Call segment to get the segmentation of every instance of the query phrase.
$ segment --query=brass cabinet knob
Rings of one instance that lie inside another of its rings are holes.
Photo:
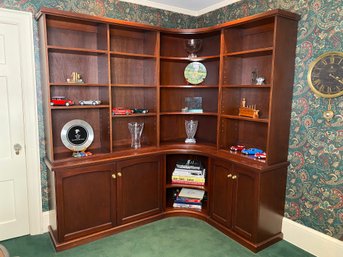
[[[231,178],[233,175],[232,174],[228,174],[227,177],[227,178]]]
[[[238,176],[234,175],[232,177],[233,180],[237,179],[237,177]]]
[[[114,174],[112,174],[112,178],[115,179],[116,179],[116,175]]]
[[[121,174],[123,173],[119,172],[117,173],[118,177],[121,177],[123,175]]]

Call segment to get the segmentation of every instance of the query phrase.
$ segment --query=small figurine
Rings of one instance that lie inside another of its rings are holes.
[[[132,113],[141,114],[145,114],[149,112],[149,110],[147,109],[139,108],[135,108],[131,110],[134,112]]]
[[[251,148],[247,149],[243,149],[241,152],[243,153],[241,154],[250,155],[254,155],[258,153],[262,153],[264,152],[260,149],[256,148]]]
[[[84,83],[81,77],[81,74],[80,74],[76,72],[72,72],[71,77],[69,78],[67,78],[67,82],[70,83]]]
[[[263,85],[265,82],[265,78],[263,77],[259,77],[257,78],[256,79],[256,85]]]
[[[264,152],[262,153],[255,153],[254,157],[257,159],[266,159],[266,153]]]
[[[93,106],[97,105],[100,105],[101,103],[101,101],[99,100],[80,100],[79,103],[81,105],[95,105]]]
[[[257,71],[256,68],[253,72],[252,70],[252,80],[251,78],[252,84],[256,84],[257,80],[256,81],[257,77]]]
[[[88,152],[83,151],[79,151],[77,152],[73,152],[73,155],[72,156],[76,158],[86,157],[89,156],[93,155],[91,152],[87,151]]]
[[[113,108],[112,109],[112,115],[129,115],[133,113],[133,110],[129,109],[125,109],[122,107],[115,107]]]
[[[241,105],[241,107],[246,107],[246,99],[244,98],[242,98]]]
[[[245,146],[243,145],[234,145],[236,146],[231,146],[230,149],[230,151],[237,152],[241,151],[245,149]]]
[[[67,97],[61,96],[54,96],[51,98],[50,105],[52,106],[56,105],[57,106],[67,106],[74,105],[74,102],[71,100],[65,98]]]

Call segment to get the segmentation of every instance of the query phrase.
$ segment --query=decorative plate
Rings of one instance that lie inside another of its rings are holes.
[[[77,119],[68,122],[64,125],[61,131],[61,139],[64,145],[69,149],[73,151],[83,151],[87,149],[92,143],[94,139],[94,132],[91,126],[85,121]]]
[[[207,75],[207,71],[205,66],[202,63],[198,62],[190,62],[186,67],[184,71],[184,76],[187,82],[191,84],[199,84],[204,81]]]

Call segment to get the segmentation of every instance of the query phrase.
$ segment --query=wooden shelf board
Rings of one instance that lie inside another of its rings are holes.
[[[212,59],[219,59],[220,57],[220,55],[215,55],[211,56],[201,56],[196,58],[182,57],[166,56],[161,56],[160,59],[162,60],[166,60],[183,61],[187,61],[191,62],[198,61],[204,61]]]
[[[156,56],[154,55],[144,54],[134,53],[122,52],[112,51],[110,52],[111,56],[119,56],[133,58],[156,58]]]
[[[262,48],[249,50],[233,52],[226,53],[223,55],[224,57],[237,56],[255,56],[267,54],[271,54],[272,53],[274,48],[272,47],[265,47],[267,48]]]
[[[269,123],[269,119],[257,118],[252,118],[246,117],[235,115],[221,115],[222,118],[232,119],[248,121],[254,122],[265,123]]]
[[[271,84],[256,85],[250,84],[252,85],[247,84],[245,85],[241,84],[243,85],[237,84],[229,84],[227,85],[222,85],[223,88],[271,88]]]
[[[68,86],[85,87],[108,87],[109,85],[110,84],[105,84],[89,83],[73,83],[61,82],[59,83],[49,83],[50,86]]]
[[[56,46],[48,45],[47,47],[49,51],[69,52],[74,53],[72,52],[77,53],[96,54],[106,54],[109,52],[106,50],[88,49],[86,48],[76,48],[66,47]]]
[[[53,110],[70,109],[93,109],[108,108],[111,106],[107,105],[73,105],[71,106],[51,106],[52,111]]]
[[[185,112],[161,112],[160,115],[189,115],[187,116],[191,115],[195,115],[210,116],[217,116],[217,113],[213,112],[205,112],[201,113]]]
[[[138,117],[149,117],[156,116],[156,113],[152,112],[152,113],[141,114],[137,114],[121,115],[112,115],[112,118],[123,118]]]
[[[136,88],[138,87],[155,88],[158,86],[154,85],[138,84],[111,84],[112,87],[129,87]]]
[[[218,89],[218,85],[160,85],[160,88],[191,88],[198,89],[211,88]]]

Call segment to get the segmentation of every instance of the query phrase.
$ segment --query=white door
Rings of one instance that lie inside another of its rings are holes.
[[[20,35],[18,26],[13,24],[0,23],[0,241],[6,239],[28,234],[29,230],[28,200],[27,193],[26,165],[23,110],[22,105],[22,86],[20,64],[21,60],[20,51]],[[17,150],[14,149],[16,144]]]

